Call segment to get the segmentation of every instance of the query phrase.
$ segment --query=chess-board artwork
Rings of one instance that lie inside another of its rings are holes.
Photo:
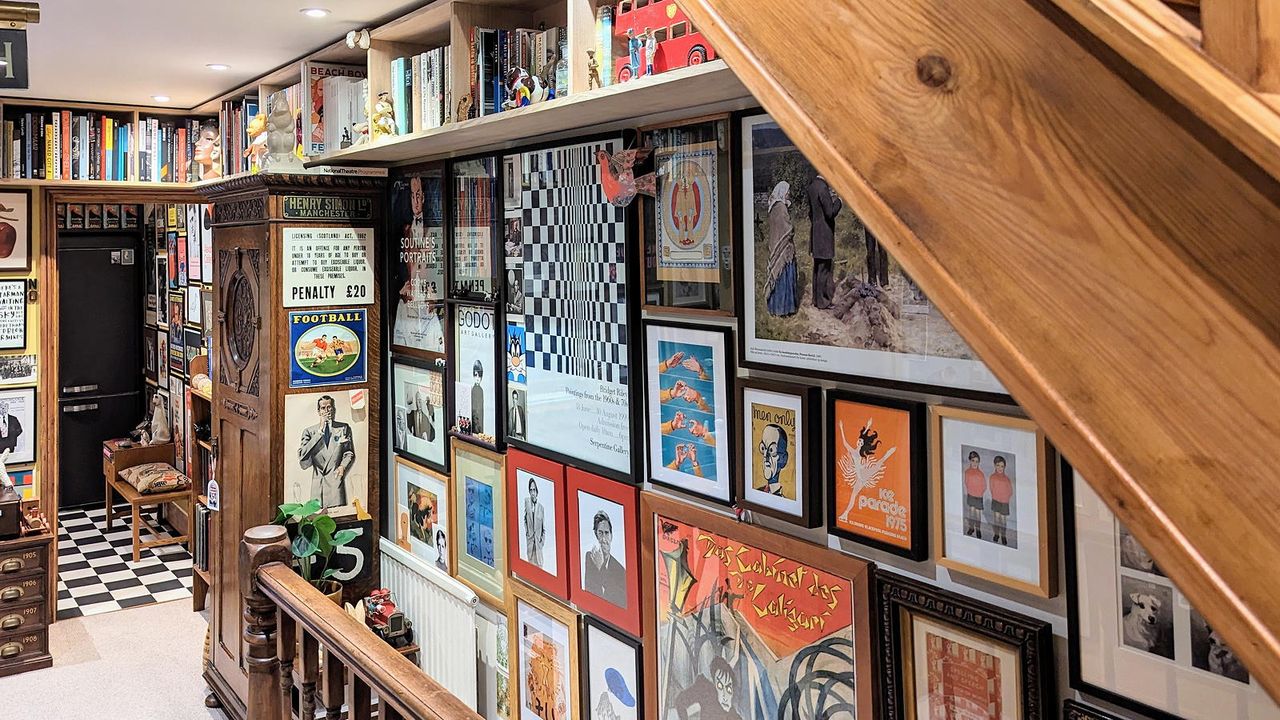
[[[599,159],[620,149],[620,141],[611,139],[524,152],[508,165],[519,173],[522,261],[523,309],[527,371],[527,443],[621,474],[631,470],[631,422],[628,407],[630,332],[628,321],[625,210],[609,203],[600,184],[609,164]]]

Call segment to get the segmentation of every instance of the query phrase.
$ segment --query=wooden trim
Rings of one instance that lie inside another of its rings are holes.
[[[1241,80],[1261,92],[1280,92],[1280,4],[1273,0],[1207,0],[1200,5],[1203,28],[1203,46],[1206,53]]]

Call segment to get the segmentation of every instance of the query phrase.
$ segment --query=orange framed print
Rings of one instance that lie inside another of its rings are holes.
[[[925,476],[926,432],[926,409],[921,403],[832,390],[827,393],[827,445],[828,529],[832,534],[918,561],[927,558],[927,481]]]
[[[1038,426],[1029,419],[936,405],[930,409],[932,446],[930,471],[936,500],[934,515],[935,559],[938,565],[1041,597],[1053,597],[1056,593],[1056,519],[1052,501],[1056,494],[1055,452]]]
[[[579,720],[581,713],[579,668],[580,648],[580,614],[513,578],[508,578],[506,608],[509,625],[508,637],[510,678],[511,720]]]
[[[637,637],[641,636],[639,586],[639,548],[637,523],[638,491],[635,486],[608,479],[571,467],[566,469],[568,493],[568,539],[569,599],[575,606],[600,618]]]
[[[737,496],[741,507],[806,527],[815,527],[821,523],[822,494],[815,478],[820,476],[822,466],[818,455],[820,431],[821,390],[815,387],[752,380],[739,380],[738,387],[739,426],[737,435],[739,470],[735,477]]]
[[[565,467],[559,463],[511,448],[507,457],[507,500],[512,504],[507,513],[508,560],[511,573],[561,600],[569,600],[568,535],[566,515]]]

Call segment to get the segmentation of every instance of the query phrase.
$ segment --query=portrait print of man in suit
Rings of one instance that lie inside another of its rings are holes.
[[[10,414],[10,403],[6,400],[0,400],[0,452],[8,450],[15,454],[19,451],[23,429],[19,419],[14,415]]]
[[[595,546],[585,552],[583,582],[584,589],[618,607],[623,608],[627,606],[626,592],[627,588],[626,569],[612,553],[613,535],[613,522],[607,513],[601,510],[594,513],[592,520],[592,529],[596,542]]]
[[[313,471],[309,498],[319,498],[324,508],[345,506],[350,500],[345,480],[356,459],[351,425],[336,420],[336,404],[332,396],[324,395],[317,400],[316,412],[321,422],[304,429],[300,440],[299,461],[301,469]]]

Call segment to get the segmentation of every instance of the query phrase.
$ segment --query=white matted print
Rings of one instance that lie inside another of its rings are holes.
[[[618,503],[583,490],[578,490],[577,501],[581,557],[574,559],[580,566],[583,589],[619,608],[627,608],[627,585],[626,548],[624,507]]]
[[[281,233],[283,272],[283,307],[320,307],[338,304],[365,305],[374,303],[374,282],[372,266],[373,228],[286,228]]]
[[[1021,705],[1021,689],[1026,680],[1020,677],[1020,658],[1015,648],[934,620],[922,614],[911,614],[911,664],[916,718],[986,717],[995,720],[1017,720],[1024,717]],[[956,709],[957,703],[963,703],[983,712],[972,715],[960,715]]]
[[[36,421],[36,388],[15,388],[0,390],[0,454],[8,453],[2,461],[10,465],[34,462],[37,430]]]
[[[0,350],[25,350],[28,308],[27,297],[27,284],[25,280],[0,280]]]
[[[583,672],[586,689],[584,713],[594,720],[639,720],[643,689],[640,685],[639,664],[639,648],[624,641],[614,634],[603,629],[593,621],[588,620],[585,627],[585,664]]]
[[[520,559],[542,569],[552,576],[559,576],[561,571],[557,566],[558,529],[555,525],[556,514],[553,505],[555,498],[555,487],[552,480],[517,467],[516,475],[517,507],[520,513],[518,525],[518,551]]]
[[[518,649],[516,681],[521,683],[519,716],[520,720],[559,720],[568,718],[573,703],[571,697],[576,688],[571,687],[570,666],[574,661],[571,657],[570,629],[563,623],[522,599],[516,599],[516,639]]]
[[[407,512],[407,521],[402,517],[397,519],[397,534],[407,529],[407,537],[398,536],[396,540],[402,547],[407,546],[412,553],[446,574],[451,574],[451,558],[449,545],[452,541],[450,526],[452,496],[447,478],[397,458],[395,464],[395,493],[400,512]]]
[[[0,385],[14,385],[34,383],[37,378],[38,359],[36,354],[26,354],[24,355],[10,355],[0,356]],[[154,344],[150,351],[155,352]]]
[[[29,270],[31,266],[31,235],[29,209],[31,196],[28,190],[27,191],[0,192],[0,271]]]
[[[1052,527],[1047,511],[1052,484],[1048,471],[1051,451],[1033,422],[1024,419],[938,406],[931,409],[934,421],[934,484],[937,489],[936,527],[938,564],[1036,594],[1051,597],[1055,580],[1051,559]]]
[[[395,451],[405,453],[440,470],[446,469],[448,435],[445,420],[444,388],[445,374],[442,369],[431,369],[395,362],[392,373],[395,425],[393,438]]]
[[[1073,477],[1069,517],[1075,541],[1075,590],[1069,632],[1078,660],[1080,678],[1087,692],[1118,695],[1120,703],[1139,704],[1189,720],[1217,720],[1221,718],[1248,718],[1252,720],[1277,720],[1280,709],[1254,680],[1222,638],[1157,567],[1146,550],[1119,521],[1078,472]],[[1147,708],[1131,707],[1137,713]]]
[[[455,331],[454,360],[454,430],[460,434],[474,437],[479,441],[494,445],[497,437],[496,380],[498,369],[495,365],[496,351],[496,315],[493,307],[458,305],[454,309]]]
[[[353,502],[358,499],[364,507],[368,507],[368,405],[366,390],[335,390],[335,391],[285,395],[285,443],[284,502],[303,503],[318,497],[323,508],[339,508],[329,512],[336,515],[354,512]]]
[[[744,439],[740,461],[747,481],[742,484],[743,500],[797,518],[803,517],[808,503],[806,477],[814,470],[805,466],[808,456],[804,449],[809,428],[805,427],[804,398],[800,395],[747,386],[743,389],[740,421]]]

